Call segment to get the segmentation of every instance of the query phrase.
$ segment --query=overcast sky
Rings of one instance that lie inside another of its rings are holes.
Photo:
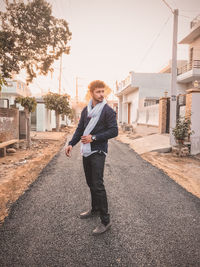
[[[71,56],[65,56],[64,63],[65,68],[63,71],[64,76],[63,85],[73,87],[70,91],[74,92],[75,86],[75,81],[72,77],[78,76],[80,86],[86,84],[90,81],[96,79],[101,79],[106,81],[111,87],[118,80],[124,79],[128,74],[132,70],[136,72],[157,72],[166,65],[171,57],[172,49],[173,15],[169,9],[162,0],[59,0],[55,1],[51,0],[54,14],[59,17],[65,18],[69,23],[70,30],[72,31],[71,52]],[[200,0],[169,0],[168,3],[173,9],[178,8],[180,14],[179,18],[178,41],[182,39],[190,32],[190,22],[196,15],[200,14]],[[179,45],[178,50],[178,59],[186,59],[188,55],[188,49],[187,45]]]
[[[63,63],[63,73],[62,84],[68,94],[75,95],[75,76],[79,77],[79,95],[83,94],[84,89],[91,80],[102,79],[112,87],[117,79],[119,81],[128,75],[129,71],[142,72],[157,72],[165,66],[166,66],[171,57],[172,51],[173,14],[162,0],[50,0],[52,5],[53,13],[56,17],[64,18],[68,21],[70,30],[72,33],[71,48],[71,52],[69,56],[64,56]],[[179,12],[178,39],[179,41],[185,37],[190,31],[190,21],[200,13],[200,0],[166,0],[173,9],[178,8]],[[186,59],[188,56],[188,49],[187,45],[178,45],[178,59]],[[58,70],[59,64],[56,65],[54,80],[50,82],[55,84],[55,89],[58,85]],[[49,79],[43,79],[36,82],[45,87],[49,87]]]

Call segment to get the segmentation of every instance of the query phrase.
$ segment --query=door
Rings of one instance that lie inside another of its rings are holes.
[[[170,131],[170,98],[167,98],[167,110],[166,114],[167,112],[166,121],[166,133],[169,133]]]
[[[131,103],[128,103],[128,124],[130,124],[131,120]]]

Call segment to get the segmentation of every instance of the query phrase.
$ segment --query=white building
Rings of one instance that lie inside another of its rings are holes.
[[[30,96],[31,94],[30,90],[26,84],[20,80],[14,79],[6,79],[7,85],[3,85],[2,88],[0,102],[0,107],[8,107],[15,104],[15,98],[20,96],[25,97]],[[25,109],[20,105],[18,104],[19,109],[21,110]]]
[[[130,72],[127,78],[122,81],[117,85],[117,89],[116,94],[118,98],[118,108],[119,106],[118,119],[119,123],[133,124],[138,123],[145,124],[148,116],[148,124],[154,126],[158,126],[159,111],[158,108],[159,98],[167,94],[169,95],[171,83],[171,73],[138,73]],[[177,84],[177,90],[180,94],[184,91],[182,85]],[[146,114],[147,108],[148,106],[148,114]]]
[[[118,119],[119,123],[134,124],[138,122],[139,116],[139,109],[147,105],[151,102],[151,104],[155,104],[159,97],[163,96],[165,91],[169,92],[170,84],[170,74],[148,73],[138,73],[130,72],[127,78],[118,84],[116,94],[118,98]]]
[[[38,131],[51,131],[56,128],[56,119],[55,112],[56,111],[47,109],[45,106],[44,100],[41,98],[36,98],[37,104],[37,106],[35,112],[32,112],[31,115],[31,130]],[[67,116],[65,115],[60,115],[60,125],[63,126],[69,125],[71,122]]]
[[[179,42],[179,44],[188,45],[188,60],[183,66],[178,68],[177,77],[177,82],[186,86],[186,89],[190,89],[193,85],[193,82],[197,80],[198,81],[200,81],[200,16],[199,14],[191,23],[191,28],[190,32],[184,39]]]
[[[200,111],[200,15],[194,18],[190,24],[191,28],[189,33],[179,43],[184,45],[188,45],[188,61],[185,65],[178,69],[177,83],[181,84],[185,86],[187,90],[188,106],[187,108],[189,113],[185,115],[191,115],[191,130],[193,133],[190,138],[191,144],[191,154],[194,155],[200,153],[200,121],[199,117]],[[186,105],[187,107],[187,102]]]

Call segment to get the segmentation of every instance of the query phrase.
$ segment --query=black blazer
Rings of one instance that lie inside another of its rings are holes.
[[[92,151],[99,150],[103,151],[107,153],[108,151],[108,139],[115,137],[118,135],[118,129],[116,117],[116,113],[109,105],[105,104],[99,119],[95,127],[90,134],[96,136],[96,140],[92,142],[91,143],[91,149]],[[71,142],[70,140],[69,145],[75,146],[80,140],[86,127],[90,120],[90,118],[86,115],[88,114],[87,109],[87,105],[82,111],[80,120],[79,121],[78,126],[73,136]]]

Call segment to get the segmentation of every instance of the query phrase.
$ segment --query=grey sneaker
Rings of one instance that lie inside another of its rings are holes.
[[[80,216],[81,219],[85,219],[97,216],[99,215],[99,212],[97,211],[87,210],[89,211],[83,212],[81,213]]]
[[[97,235],[101,234],[105,232],[111,227],[111,223],[110,223],[105,226],[105,225],[101,223],[101,224],[94,229],[92,233],[93,235]]]

